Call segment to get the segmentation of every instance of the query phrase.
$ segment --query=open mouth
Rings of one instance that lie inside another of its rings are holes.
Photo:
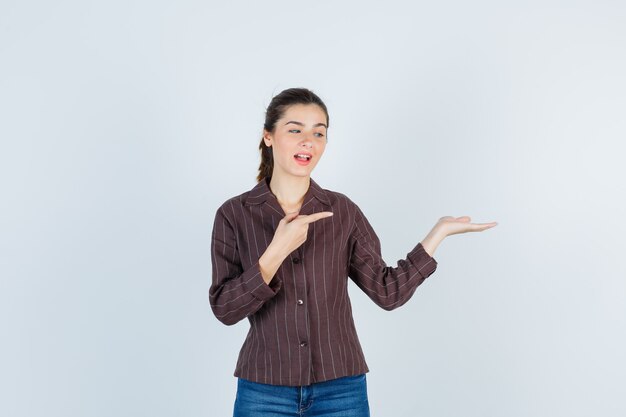
[[[303,164],[308,164],[310,161],[312,157],[311,155],[307,154],[296,154],[295,153],[294,158],[298,163]]]

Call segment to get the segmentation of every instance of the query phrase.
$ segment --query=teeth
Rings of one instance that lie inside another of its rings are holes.
[[[301,154],[296,154],[297,157],[306,158],[306,159],[310,159],[310,156]]]

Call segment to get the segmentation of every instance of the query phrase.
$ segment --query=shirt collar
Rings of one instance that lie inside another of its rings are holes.
[[[271,199],[273,203],[278,203],[276,196],[272,192],[269,186],[270,178],[266,177],[258,182],[250,191],[244,203],[246,205],[252,205],[261,204]],[[310,186],[305,194],[302,206],[303,207],[307,206],[309,202],[315,198],[327,206],[331,206],[326,191],[319,186],[310,176]]]

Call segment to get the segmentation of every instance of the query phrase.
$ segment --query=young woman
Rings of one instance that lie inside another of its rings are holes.
[[[210,305],[217,318],[228,326],[247,318],[251,326],[239,354],[234,376],[239,377],[233,416],[370,416],[365,374],[369,372],[354,325],[346,280],[351,279],[378,305],[387,311],[398,308],[408,301],[422,282],[435,271],[437,263],[433,257],[436,248],[445,237],[454,234],[488,229],[498,223],[472,224],[468,216],[440,218],[431,231],[395,267],[387,266],[381,256],[380,241],[360,208],[344,194],[320,187],[310,176],[325,151],[329,121],[327,108],[320,98],[308,89],[292,88],[282,92],[273,98],[267,109],[262,139],[260,143],[261,161],[256,187],[226,201],[217,209],[212,236],[212,284],[209,291]]]

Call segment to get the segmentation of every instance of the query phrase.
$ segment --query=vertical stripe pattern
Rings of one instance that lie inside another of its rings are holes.
[[[344,194],[321,188],[312,178],[299,214],[310,214],[322,211],[332,211],[335,215],[310,223],[305,242],[286,257],[269,284],[264,281],[259,268],[259,259],[273,238],[278,223],[285,214],[269,186],[269,178],[265,178],[250,190],[227,200],[216,211],[211,240],[212,283],[209,289],[209,302],[216,319],[227,325],[233,325],[247,318],[250,328],[239,353],[234,376],[266,384],[298,386],[369,372],[355,327],[347,287],[349,277],[376,304],[386,310],[396,309],[408,301],[422,282],[435,271],[437,263],[419,243],[394,266],[388,266],[382,258],[379,238],[360,208]]]

